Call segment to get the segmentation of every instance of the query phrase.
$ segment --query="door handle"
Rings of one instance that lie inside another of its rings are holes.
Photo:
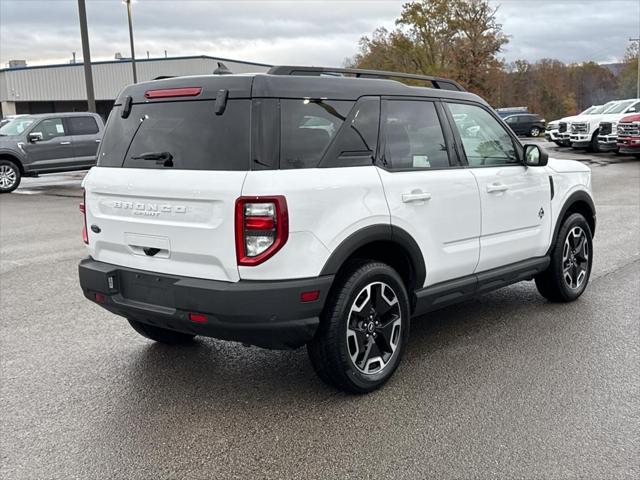
[[[61,140],[60,145],[69,145],[72,143],[69,141],[62,141]]]
[[[487,185],[487,192],[490,193],[504,192],[508,190],[510,188],[506,185],[501,183],[495,183],[493,184]]]
[[[96,139],[95,141],[96,143],[100,143],[102,141],[100,139]]]
[[[413,202],[430,200],[431,198],[431,194],[426,192],[414,192],[410,193],[406,193],[402,194],[402,201],[405,203]]]

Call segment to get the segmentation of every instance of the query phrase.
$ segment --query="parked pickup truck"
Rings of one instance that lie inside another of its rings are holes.
[[[632,114],[621,119],[617,126],[617,146],[620,153],[640,156],[640,114]]]
[[[19,116],[0,128],[0,193],[9,193],[18,187],[22,177],[35,176],[41,173],[49,173],[88,169],[96,164],[97,151],[104,129],[103,121],[99,115],[86,112],[74,112]]]
[[[602,112],[604,105],[594,105],[575,116],[565,117],[559,120],[555,120],[548,123],[545,133],[545,138],[549,141],[553,141],[559,146],[570,146],[570,138],[569,125],[572,120],[585,115],[589,115],[595,112]]]
[[[617,130],[618,123],[624,118],[631,114],[640,112],[640,101],[629,101],[624,104],[633,103],[624,109],[624,113],[614,113],[603,115],[598,129],[599,133],[598,138],[598,143],[600,151],[606,151],[617,150],[617,139],[618,135]]]
[[[598,137],[600,122],[609,119],[615,119],[620,118],[629,113],[633,113],[638,106],[638,99],[627,99],[618,101],[612,106],[604,111],[600,114],[584,116],[571,122],[570,135],[571,146],[574,148],[586,148],[590,151],[595,152],[601,151]]]

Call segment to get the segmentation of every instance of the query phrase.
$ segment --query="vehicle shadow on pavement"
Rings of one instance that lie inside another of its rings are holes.
[[[293,351],[274,351],[206,338],[197,338],[193,343],[182,346],[167,346],[155,343],[139,346],[127,368],[125,385],[143,408],[148,408],[147,402],[156,403],[160,398],[176,408],[193,408],[213,402],[216,409],[233,409],[239,403],[252,407],[274,407],[284,402],[303,402],[309,406],[333,397],[360,399],[368,398],[340,393],[322,383],[315,375],[304,348]],[[526,328],[533,310],[544,308],[550,316],[560,307],[551,305],[538,295],[531,283],[527,283],[437,311],[412,321],[410,338],[401,375],[395,376],[387,386],[373,395],[391,393],[413,374],[407,364],[432,362],[431,355],[441,351],[452,353],[460,349],[494,347],[496,336],[517,333],[518,328]],[[547,328],[536,321],[538,328]],[[454,363],[447,368],[456,368]],[[558,328],[549,323],[551,329]]]
[[[175,448],[189,448],[191,454],[213,452],[209,463],[221,462],[237,448],[244,448],[260,439],[261,451],[271,452],[285,436],[300,449],[317,439],[339,438],[372,422],[380,429],[397,428],[399,423],[423,431],[465,422],[464,415],[486,415],[480,405],[491,413],[514,385],[530,385],[544,376],[542,343],[554,344],[558,335],[565,338],[580,325],[577,316],[566,318],[567,309],[575,309],[580,300],[571,307],[552,305],[540,297],[529,282],[445,309],[413,321],[410,341],[402,366],[386,386],[372,394],[361,396],[342,394],[323,384],[314,374],[304,349],[293,351],[272,351],[209,339],[199,339],[189,346],[172,347],[140,343],[118,362],[116,376],[118,383],[106,415],[100,415],[92,429],[91,439],[104,447],[106,456],[117,455],[122,451],[139,452],[147,465],[163,461],[164,455],[174,455]],[[452,418],[450,410],[455,403],[463,405],[464,416]],[[419,416],[406,417],[407,409],[415,411]],[[522,390],[514,389],[512,394],[520,398]]]

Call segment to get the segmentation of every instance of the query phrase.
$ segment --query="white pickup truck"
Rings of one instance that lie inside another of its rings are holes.
[[[618,135],[617,131],[618,123],[625,117],[631,114],[640,112],[640,99],[633,99],[621,102],[621,104],[606,114],[602,116],[598,129],[598,146],[601,151],[606,151],[617,150],[617,139]],[[623,113],[618,113],[620,109]]]
[[[576,116],[564,117],[561,119],[553,121],[548,123],[545,132],[545,136],[546,140],[556,143],[559,146],[570,146],[569,140],[568,123],[573,119],[583,115],[587,115],[601,108],[603,105],[593,105]]]
[[[608,115],[620,116],[621,117],[629,113],[629,109],[636,105],[637,99],[626,99],[608,103],[612,104],[600,114],[590,115],[575,119],[571,121],[570,132],[570,140],[572,148],[586,148],[591,151],[595,152],[599,152],[599,146],[598,139],[600,122]]]

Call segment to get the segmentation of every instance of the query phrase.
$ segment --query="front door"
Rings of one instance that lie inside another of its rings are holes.
[[[471,171],[460,166],[454,153],[450,131],[445,121],[443,130],[444,113],[436,102],[423,100],[393,100],[383,101],[381,131],[382,145],[379,171],[390,211],[392,225],[408,232],[417,242],[423,254],[426,267],[426,283],[417,287],[427,286],[472,274],[479,260],[480,202],[477,184]]]
[[[551,204],[550,183],[546,169],[538,167],[525,167],[521,159],[522,149],[519,143],[487,109],[478,105],[447,102],[456,131],[456,135],[469,167],[478,183],[482,210],[482,231],[480,239],[480,260],[476,271],[481,272],[512,263],[544,255],[549,245],[551,230]]]

